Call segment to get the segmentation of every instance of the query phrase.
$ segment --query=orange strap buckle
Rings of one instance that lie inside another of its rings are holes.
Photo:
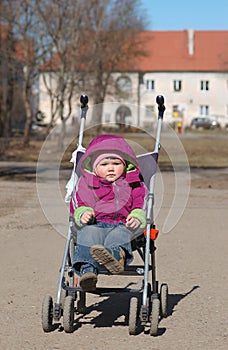
[[[150,231],[150,239],[152,240],[156,240],[158,236],[159,232],[160,231],[154,228],[151,228]],[[146,232],[148,231],[144,230],[144,236],[146,236]]]

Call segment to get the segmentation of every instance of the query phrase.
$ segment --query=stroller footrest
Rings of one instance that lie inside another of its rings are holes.
[[[145,269],[144,265],[127,265],[129,266],[125,266],[124,272],[117,276],[122,276],[127,275],[136,276],[143,275],[144,273],[144,269]],[[111,273],[106,270],[105,267],[101,267],[99,271],[100,274],[106,274],[111,275]],[[152,268],[151,264],[150,266],[149,264],[149,270],[153,269]]]

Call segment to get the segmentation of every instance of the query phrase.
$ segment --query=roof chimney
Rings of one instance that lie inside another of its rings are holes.
[[[190,56],[191,54],[191,57],[194,53],[194,31],[193,29],[189,29],[188,32],[188,52]]]

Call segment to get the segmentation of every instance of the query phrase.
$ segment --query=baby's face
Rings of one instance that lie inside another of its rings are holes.
[[[101,160],[96,167],[95,171],[97,176],[98,176],[101,178],[105,179],[110,182],[114,182],[115,181],[119,178],[121,177],[125,170],[125,166],[123,162],[120,159],[116,158],[105,158]]]

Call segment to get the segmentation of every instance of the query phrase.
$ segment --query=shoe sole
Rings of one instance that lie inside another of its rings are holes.
[[[113,274],[120,274],[124,272],[124,267],[118,260],[113,257],[113,255],[106,250],[105,247],[99,245],[95,245],[90,248],[90,252],[93,258],[99,263],[104,266],[105,266],[106,269]]]
[[[96,290],[97,276],[96,274],[88,272],[81,276],[81,277],[79,281],[79,285],[82,289],[85,292],[94,291]]]

